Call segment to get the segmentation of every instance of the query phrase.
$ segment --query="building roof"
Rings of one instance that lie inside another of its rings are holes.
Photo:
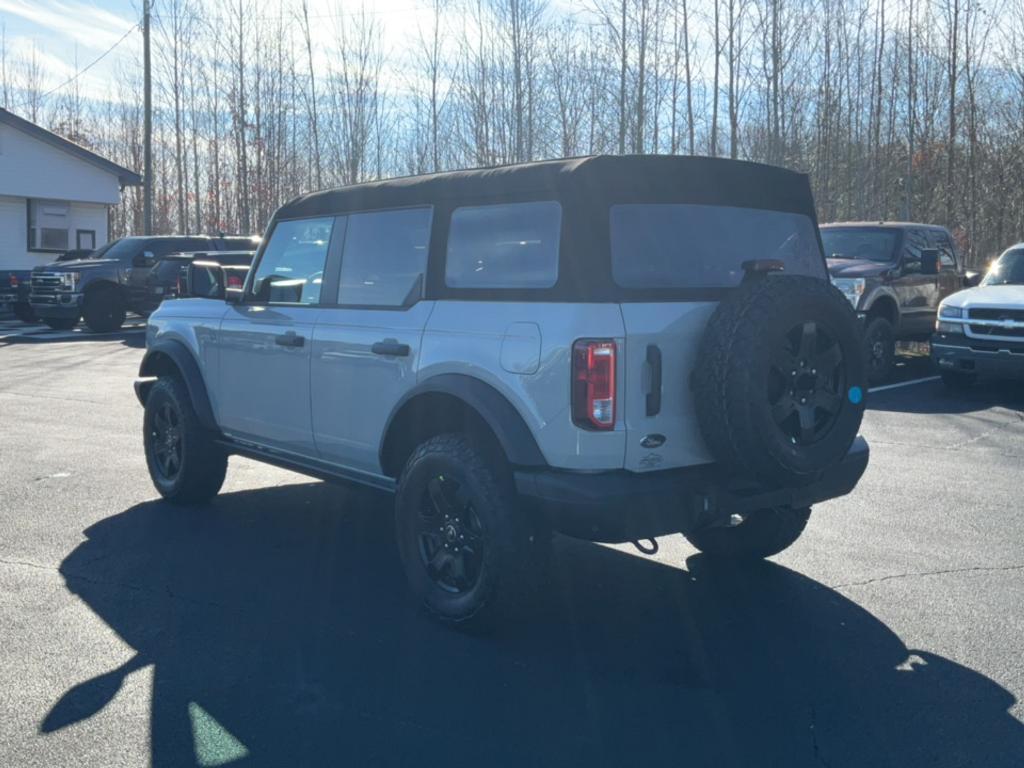
[[[5,109],[0,108],[0,122],[70,154],[103,170],[116,176],[121,186],[137,186],[142,184],[142,176],[134,171],[119,165],[73,142],[20,117]]]
[[[280,219],[334,214],[338,212],[426,204],[472,205],[481,201],[509,202],[519,200],[559,200],[562,204],[585,207],[607,202],[682,202],[793,211],[815,216],[807,176],[777,167],[744,161],[694,156],[640,155],[617,156],[599,155],[447,172],[374,181],[304,195],[283,205],[276,214]]]

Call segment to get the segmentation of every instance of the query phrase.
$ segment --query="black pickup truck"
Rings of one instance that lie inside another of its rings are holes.
[[[864,325],[864,339],[869,381],[874,384],[884,382],[891,375],[894,362],[896,341],[926,341],[934,330],[938,306],[944,298],[968,285],[963,261],[948,230],[941,226],[900,222],[852,222],[821,225],[820,232],[832,281],[850,301]]]
[[[145,236],[120,238],[81,260],[54,263],[32,270],[30,304],[36,315],[53,329],[71,329],[82,317],[91,331],[110,332],[121,327],[129,310],[144,316],[154,309],[147,290],[147,280],[150,272],[162,257],[178,252],[252,250],[259,241],[255,237],[235,236]]]

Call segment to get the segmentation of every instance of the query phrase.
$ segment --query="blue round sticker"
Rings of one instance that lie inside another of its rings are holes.
[[[858,404],[862,401],[863,397],[863,393],[861,388],[857,386],[854,386],[849,389],[848,396],[850,402],[854,404]]]

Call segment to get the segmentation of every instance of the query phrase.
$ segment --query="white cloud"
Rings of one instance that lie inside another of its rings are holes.
[[[57,0],[0,0],[0,13],[10,14],[41,28],[38,39],[45,39],[56,45],[78,44],[83,50],[100,52],[112,46],[137,22],[133,19],[123,17],[88,3]],[[73,57],[73,50],[67,50],[67,60]]]

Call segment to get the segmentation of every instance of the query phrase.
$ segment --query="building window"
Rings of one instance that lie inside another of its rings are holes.
[[[29,199],[28,204],[28,249],[32,251],[66,251],[69,247],[69,202],[38,200]]]
[[[95,250],[96,246],[95,241],[96,234],[94,230],[86,230],[80,229],[76,231],[76,249],[82,249]]]

